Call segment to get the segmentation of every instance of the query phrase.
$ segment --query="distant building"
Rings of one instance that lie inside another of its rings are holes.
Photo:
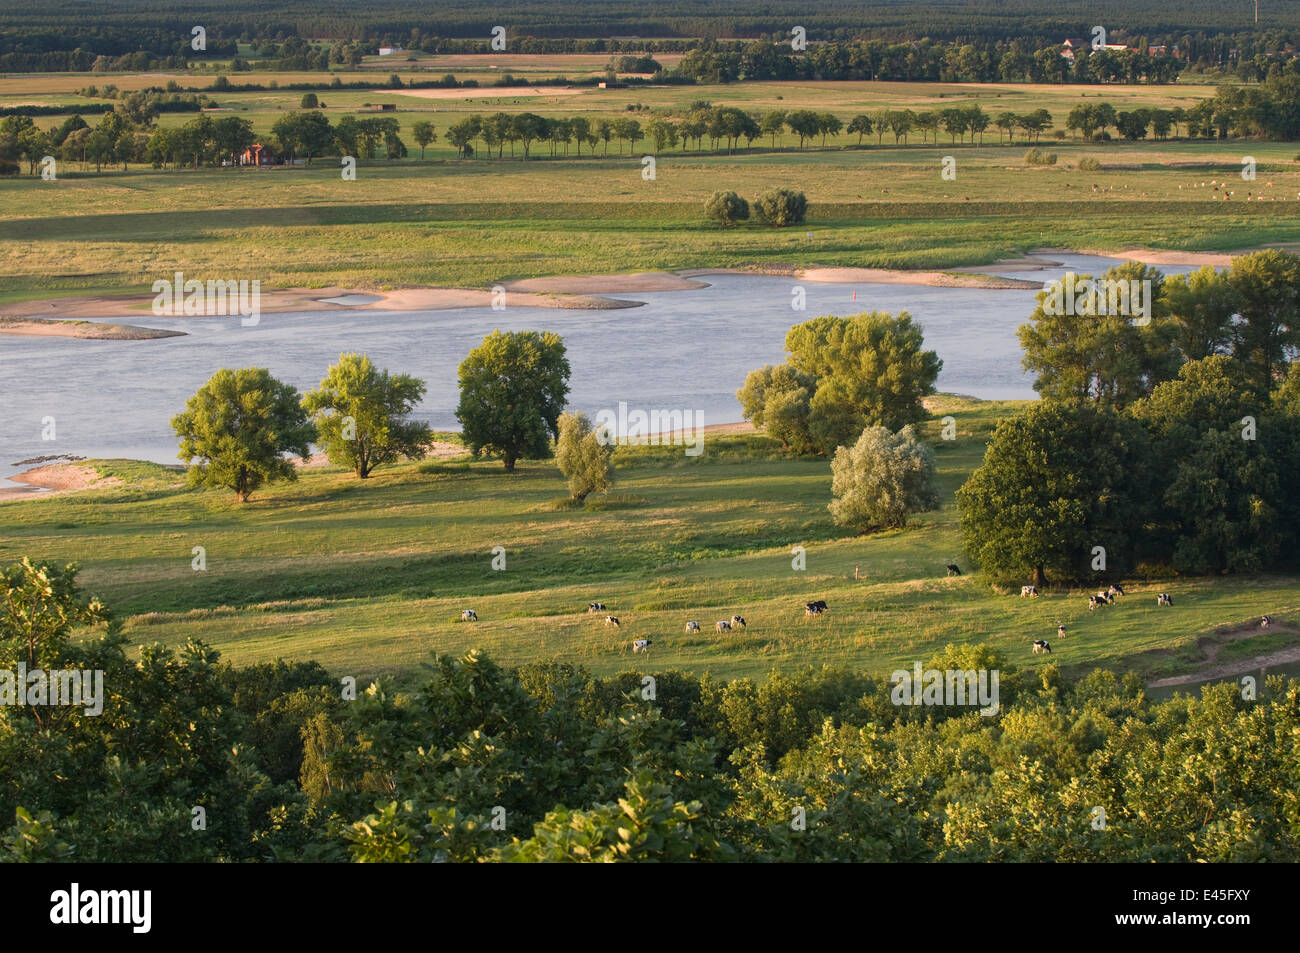
[[[361,108],[367,111],[373,111],[377,112],[386,111],[396,111],[396,103],[387,103],[377,104],[365,103]]]
[[[242,166],[265,166],[272,165],[275,160],[274,155],[268,147],[255,143],[238,155],[238,164]]]
[[[401,52],[402,48],[399,46],[394,46],[392,47],[380,47],[378,52],[380,56],[386,56],[397,52]]]

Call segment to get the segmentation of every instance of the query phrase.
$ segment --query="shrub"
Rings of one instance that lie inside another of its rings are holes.
[[[708,218],[719,222],[725,226],[743,220],[747,220],[750,216],[750,207],[747,201],[742,198],[734,191],[717,191],[706,201],[705,212]]]
[[[319,104],[317,95],[311,91],[303,95],[300,105],[304,109],[312,109],[317,108]]]
[[[939,506],[934,452],[919,440],[913,428],[909,425],[896,434],[883,427],[871,427],[864,430],[854,446],[837,448],[832,463],[832,490],[834,497],[828,508],[837,524],[863,530],[903,527],[910,514]]]
[[[572,500],[582,501],[592,492],[607,493],[613,482],[613,469],[611,463],[613,447],[608,440],[608,435],[594,431],[586,414],[579,413],[563,413],[558,420],[559,434],[556,447],[556,462],[563,475],[567,477]]]
[[[1092,157],[1084,157],[1078,161],[1077,167],[1079,171],[1087,171],[1091,172],[1100,171],[1101,165],[1099,161]]]
[[[1025,162],[1029,165],[1039,166],[1054,165],[1056,164],[1058,157],[1056,153],[1047,153],[1035,147],[1030,149],[1025,155]]]
[[[757,218],[764,223],[779,227],[802,223],[805,219],[808,203],[804,193],[787,189],[773,189],[756,198],[754,207]]]

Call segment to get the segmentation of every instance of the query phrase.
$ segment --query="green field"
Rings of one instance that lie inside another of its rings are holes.
[[[176,472],[150,464],[100,462],[101,473],[124,479],[123,487],[0,505],[0,563],[20,558],[80,562],[84,587],[109,602],[134,643],[205,640],[238,665],[275,659],[317,660],[339,676],[411,675],[431,652],[458,654],[478,646],[506,665],[553,656],[606,675],[632,667],[631,640],[651,637],[654,666],[731,677],[828,662],[879,675],[930,657],[948,643],[987,642],[1010,658],[1030,665],[1030,640],[1047,637],[1063,670],[1078,674],[1099,665],[1153,676],[1192,671],[1206,658],[1196,641],[1271,613],[1283,629],[1231,643],[1220,661],[1279,648],[1300,608],[1300,580],[1278,577],[1136,580],[1119,604],[1089,615],[1084,592],[1049,591],[1036,600],[995,592],[971,570],[963,554],[953,493],[977,463],[996,421],[1019,405],[943,397],[929,401],[935,416],[924,428],[937,454],[944,505],[901,530],[866,536],[845,535],[828,517],[830,469],[826,460],[784,457],[764,436],[711,436],[701,457],[686,458],[679,447],[619,448],[615,493],[578,511],[557,505],[565,486],[552,462],[525,463],[511,476],[496,463],[453,460],[394,466],[363,482],[334,468],[306,471],[297,483],[272,487],[241,507],[228,492],[182,490]],[[588,601],[602,601],[623,623],[616,631],[585,611]],[[739,613],[749,626],[731,635],[717,635],[712,623]],[[949,412],[958,420],[958,440],[940,441],[937,418]],[[820,597],[832,608],[822,619],[804,619],[802,604]],[[806,571],[792,569],[792,546],[806,546]],[[1156,591],[1173,592],[1176,609],[1156,609]],[[191,569],[195,545],[206,548],[206,571]],[[506,549],[506,570],[491,569],[492,550]],[[968,570],[960,579],[944,575],[948,561]],[[478,624],[458,621],[466,606],[478,612]],[[685,635],[687,620],[700,620],[703,633]],[[1058,619],[1068,626],[1065,640],[1055,637]]]
[[[342,181],[335,156],[302,168],[157,171],[139,166],[95,173],[64,162],[55,182],[24,175],[0,180],[0,303],[62,292],[140,291],[174,270],[261,279],[264,289],[280,286],[382,288],[417,285],[484,287],[513,278],[633,270],[817,264],[930,269],[983,264],[1039,246],[1116,249],[1135,245],[1168,249],[1231,250],[1300,239],[1300,169],[1294,144],[1195,140],[1089,143],[1043,137],[1042,146],[1060,154],[1055,167],[1028,167],[1023,136],[1001,146],[996,128],[985,133],[983,146],[911,138],[906,144],[845,135],[800,151],[792,134],[733,153],[672,149],[658,156],[655,179],[643,179],[641,157],[648,145],[610,144],[608,156],[551,156],[549,145],[535,144],[533,161],[457,158],[440,134],[465,114],[531,110],[545,115],[634,116],[644,122],[657,110],[683,110],[696,99],[751,110],[814,108],[848,118],[883,107],[927,109],[978,101],[987,111],[1050,109],[1058,130],[1081,97],[1104,99],[1117,107],[1189,105],[1214,93],[1209,86],[1059,86],[801,82],[600,90],[500,98],[480,89],[467,99],[422,99],[409,90],[322,92],[332,122],[370,102],[394,102],[411,158],[362,162],[355,181]],[[715,190],[728,187],[748,197],[778,185],[799,188],[810,198],[808,227],[777,231],[752,224],[726,229],[703,221],[703,202]],[[124,89],[165,83],[167,77],[89,74],[0,78],[0,103],[81,101],[74,89],[112,81]],[[213,93],[222,108],[248,118],[260,134],[299,102],[301,93],[270,91]],[[440,135],[421,160],[408,130],[420,118],[433,122]],[[311,75],[247,73],[234,81],[288,83]],[[1259,164],[1255,182],[1240,180],[1242,158],[1250,154]],[[957,180],[942,181],[939,168],[946,154],[957,159]],[[1100,173],[1076,169],[1085,156],[1102,162]],[[163,124],[185,123],[193,114],[168,113]],[[1229,201],[1209,183],[1230,183]],[[63,117],[40,117],[40,125],[55,126]]]

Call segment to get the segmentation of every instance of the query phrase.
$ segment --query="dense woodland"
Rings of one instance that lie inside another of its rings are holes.
[[[151,2],[132,2],[83,11],[77,16],[6,0],[0,4],[0,70],[11,72],[182,69],[189,64],[251,57],[264,67],[300,70],[353,65],[385,44],[428,53],[489,53],[488,39],[494,26],[505,26],[507,51],[528,53],[700,51],[713,53],[683,71],[704,81],[765,78],[999,80],[1065,81],[1052,58],[1066,38],[1091,38],[1093,26],[1104,25],[1109,42],[1131,46],[1138,62],[1066,67],[1070,81],[1103,82],[1110,71],[1160,82],[1172,81],[1179,69],[1228,70],[1250,80],[1267,73],[1270,59],[1293,52],[1300,37],[1300,12],[1288,4],[1267,11],[1258,26],[1244,12],[1205,0],[1184,0],[1176,12],[1161,4],[1103,4],[1090,9],[1086,20],[1062,13],[1044,15],[1040,2],[1013,0],[994,9],[973,0],[943,5],[921,2],[872,8],[837,2],[811,9],[795,4],[776,4],[757,16],[732,0],[655,5],[653,12],[624,0],[593,8],[567,0],[533,4],[525,11],[472,4],[411,5],[404,3],[283,5],[276,10],[199,2],[180,14]],[[807,30],[807,55],[781,55],[796,24]],[[191,49],[191,28],[197,24],[208,31],[205,51]],[[1146,56],[1151,47],[1179,50],[1179,56]]]

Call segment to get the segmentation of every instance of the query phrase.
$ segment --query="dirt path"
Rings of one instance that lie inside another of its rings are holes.
[[[1258,623],[1251,623],[1248,627],[1218,633],[1198,640],[1198,647],[1206,654],[1206,661],[1194,673],[1157,679],[1148,683],[1148,688],[1160,688],[1191,684],[1255,672],[1268,666],[1300,662],[1300,645],[1292,646],[1246,659],[1240,659],[1219,664],[1218,657],[1226,642],[1248,639],[1264,632],[1282,632],[1300,636],[1300,629],[1287,625],[1275,623],[1267,630],[1259,628]]]

